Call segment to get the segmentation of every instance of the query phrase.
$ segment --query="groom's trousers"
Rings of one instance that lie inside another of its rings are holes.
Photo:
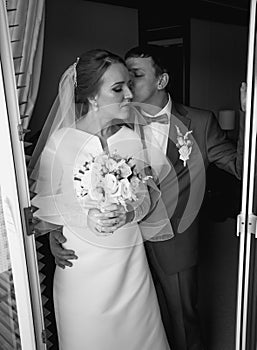
[[[171,350],[203,350],[203,346],[201,336],[200,325],[197,307],[197,267],[193,266],[171,274],[164,272],[158,262],[152,245],[157,243],[146,242],[146,250],[150,267],[155,285],[163,322]]]

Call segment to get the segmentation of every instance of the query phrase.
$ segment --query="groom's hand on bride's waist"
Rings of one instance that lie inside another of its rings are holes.
[[[73,250],[63,248],[62,244],[66,242],[66,238],[60,230],[55,230],[57,231],[51,231],[49,235],[50,249],[53,256],[54,256],[56,265],[64,269],[67,265],[67,267],[72,267],[73,265],[71,261],[69,260],[74,260],[78,258]]]

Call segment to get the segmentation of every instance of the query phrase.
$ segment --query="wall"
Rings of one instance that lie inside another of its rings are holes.
[[[240,198],[235,196],[240,191],[239,184],[232,176],[213,168],[207,177],[211,175],[211,189],[212,193],[210,205],[204,208],[204,214],[201,221],[200,242],[199,287],[199,302],[204,336],[209,350],[225,349],[230,350],[235,348],[236,295],[237,291],[237,269],[238,263],[239,241],[236,235],[236,216],[239,212]],[[242,81],[246,81],[247,59],[247,47],[248,41],[247,34],[247,27],[193,19],[191,23],[190,92],[190,105],[211,110],[217,115],[219,109],[232,109],[238,111],[240,107],[240,98],[239,89]]]
[[[239,90],[241,82],[246,80],[247,44],[248,44],[247,31],[247,27],[193,19],[191,21],[191,43],[190,74],[190,105],[212,110],[215,112],[221,109],[239,109]]]
[[[138,14],[136,9],[134,9],[79,0],[46,0],[46,20],[43,63],[38,97],[35,108],[29,127],[31,130],[30,137],[34,135],[37,131],[41,129],[50,107],[57,93],[59,78],[64,71],[76,58],[80,53],[92,48],[104,48],[119,54],[123,56],[129,48],[138,44]]]

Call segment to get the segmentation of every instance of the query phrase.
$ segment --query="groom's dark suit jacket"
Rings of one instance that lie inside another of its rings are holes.
[[[167,151],[167,155],[173,167],[173,175],[169,178],[165,179],[161,185],[162,198],[169,211],[171,222],[175,235],[172,239],[161,242],[147,242],[154,251],[155,256],[158,263],[165,273],[172,274],[191,267],[197,264],[198,256],[198,232],[199,210],[202,203],[205,187],[205,171],[210,163],[214,163],[220,168],[234,175],[240,179],[241,175],[243,152],[243,129],[244,120],[240,120],[240,129],[237,147],[227,139],[224,131],[220,128],[215,116],[212,112],[188,107],[180,104],[173,103]],[[185,167],[179,156],[179,151],[176,145],[177,141],[177,130],[176,126],[178,126],[183,135],[188,131],[193,130],[189,135],[189,139],[193,142],[192,151]]]

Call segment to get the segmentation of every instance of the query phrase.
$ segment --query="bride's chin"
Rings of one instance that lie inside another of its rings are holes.
[[[122,111],[121,112],[118,117],[120,119],[124,120],[129,118],[131,110],[129,108],[125,108],[127,109]]]

